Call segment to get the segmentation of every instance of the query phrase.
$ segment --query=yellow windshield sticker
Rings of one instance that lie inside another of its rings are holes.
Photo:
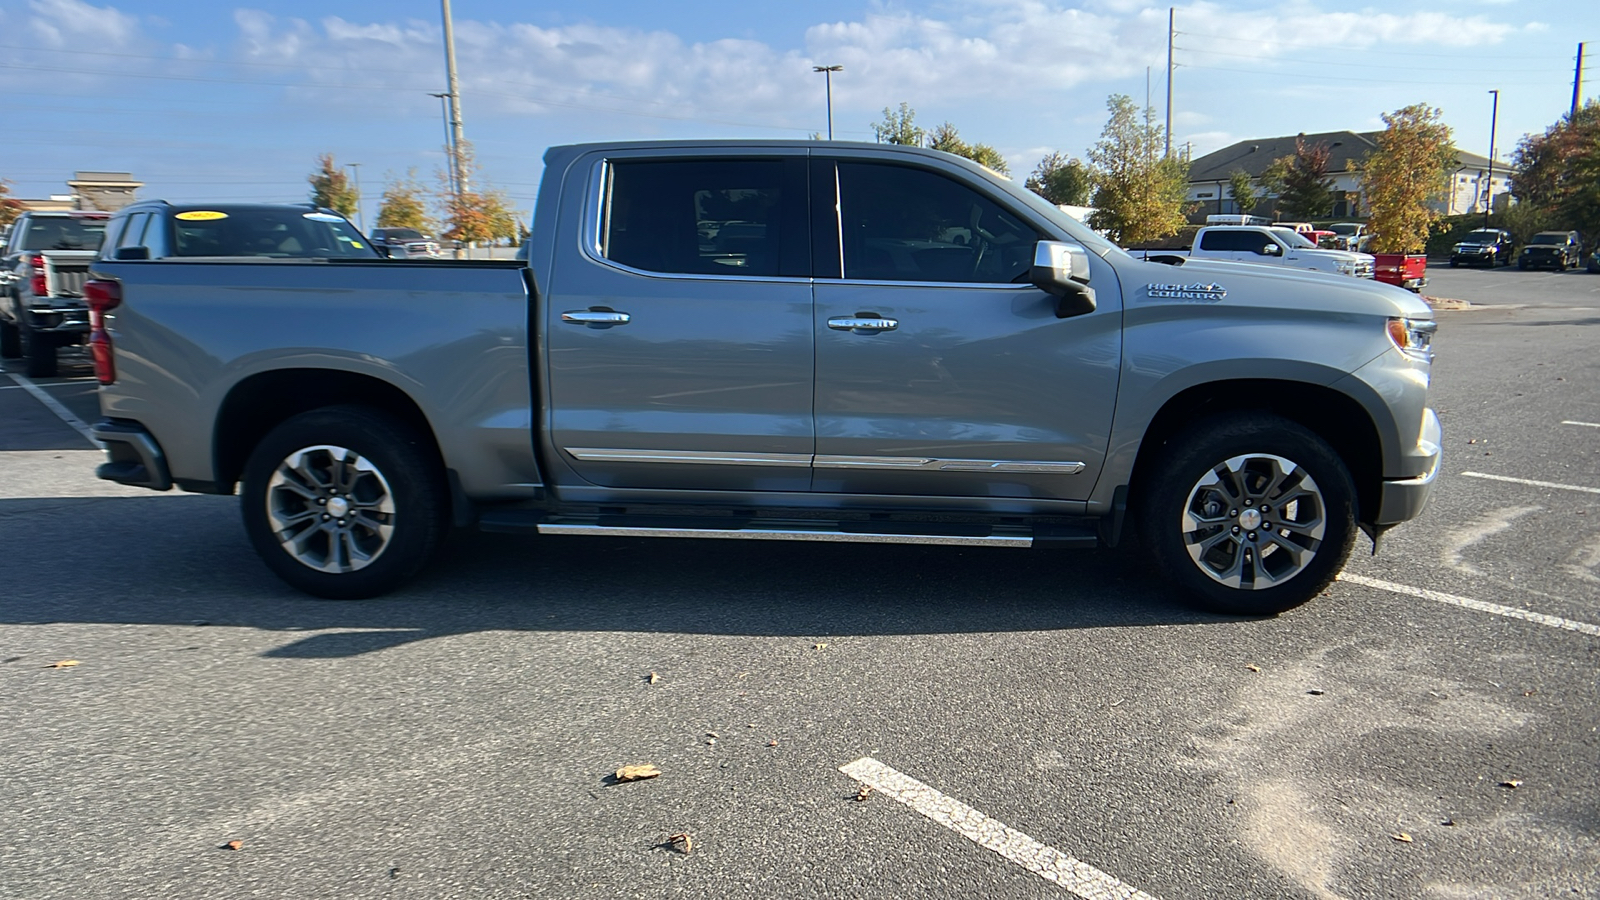
[[[363,244],[355,241],[351,241],[351,247],[358,249],[363,249]]]
[[[197,210],[178,213],[175,216],[176,219],[188,221],[203,221],[223,219],[227,218],[228,214],[218,211]]]

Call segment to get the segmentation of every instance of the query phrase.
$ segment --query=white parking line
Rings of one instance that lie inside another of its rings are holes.
[[[10,378],[63,421],[78,432],[95,447],[103,446],[93,437],[90,427],[57,400],[24,375],[13,373],[4,373]]]
[[[1569,420],[1563,420],[1561,424],[1575,426],[1598,428],[1600,428],[1600,423],[1594,423]]]
[[[1090,865],[1052,848],[872,758],[862,758],[839,768],[844,774],[905,805],[922,815],[1087,900],[1157,900],[1153,896],[1130,886]]]
[[[1460,474],[1464,476],[1541,487],[1589,493],[1600,494],[1600,488],[1557,483],[1467,471]]]
[[[1338,580],[1375,589],[1424,599],[1580,633],[1600,637],[1600,625],[1593,624],[1532,612],[1524,609],[1485,602],[1436,591],[1408,586],[1348,573],[1340,573]]]

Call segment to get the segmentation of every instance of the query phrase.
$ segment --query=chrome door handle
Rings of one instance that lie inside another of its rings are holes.
[[[632,320],[630,314],[603,308],[593,308],[586,310],[576,310],[566,311],[561,314],[561,320],[566,323],[580,324],[596,328],[603,328],[627,324]]]
[[[890,318],[870,316],[850,316],[848,317],[835,317],[827,320],[828,327],[835,330],[848,331],[859,333],[869,333],[895,330],[898,326],[898,320]]]

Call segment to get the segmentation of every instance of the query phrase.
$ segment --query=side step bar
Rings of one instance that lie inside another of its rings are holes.
[[[1054,525],[1044,526],[888,521],[842,521],[686,516],[682,517],[603,515],[596,517],[545,517],[518,511],[486,512],[479,524],[485,531],[594,536],[764,540],[1030,548],[1034,547],[1091,548],[1099,544],[1094,520],[1086,520],[1080,525]]]

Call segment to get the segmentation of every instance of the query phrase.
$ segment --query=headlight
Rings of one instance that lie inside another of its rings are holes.
[[[1356,263],[1347,261],[1336,262],[1337,271],[1341,274],[1348,275],[1354,275],[1358,268]]]
[[[1421,361],[1432,362],[1431,340],[1438,324],[1432,320],[1421,320],[1405,318],[1388,318],[1387,323],[1387,333],[1394,345],[1408,356]]]

